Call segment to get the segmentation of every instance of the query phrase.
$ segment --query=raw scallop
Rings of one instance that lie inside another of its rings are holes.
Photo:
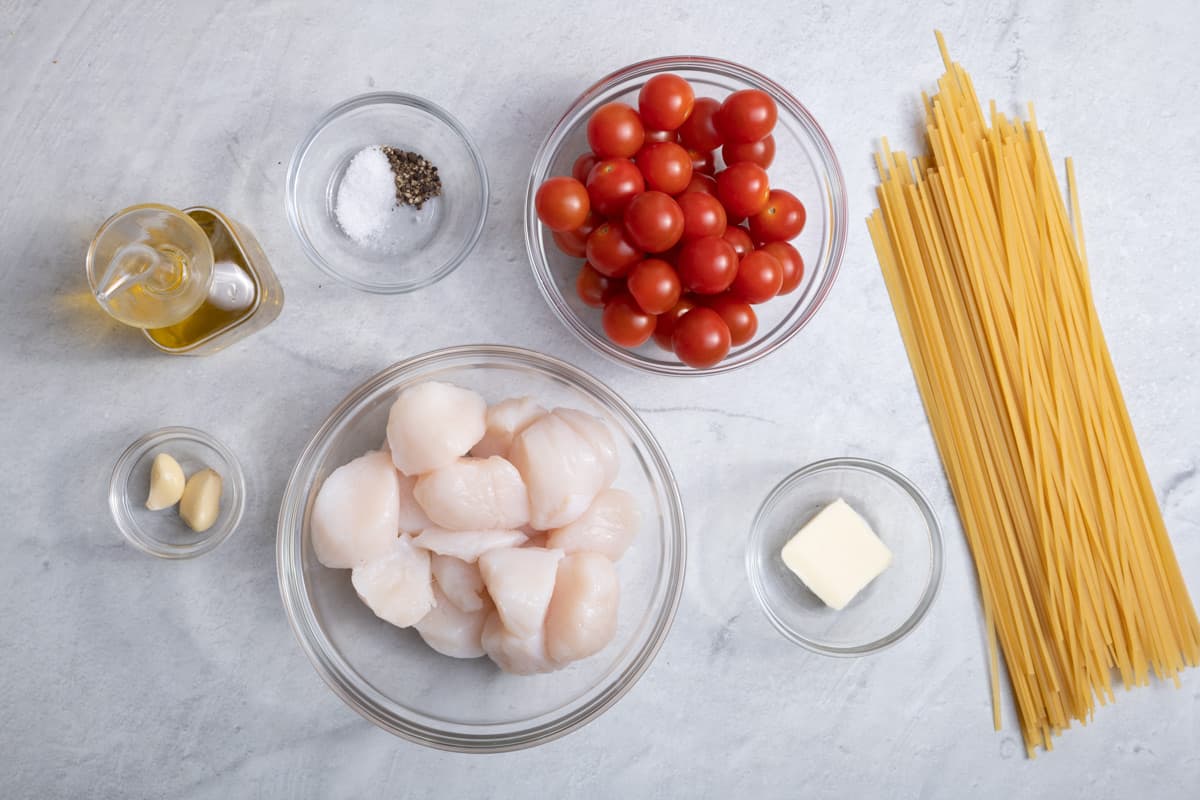
[[[505,627],[518,638],[527,638],[541,629],[554,588],[558,562],[563,556],[562,551],[533,548],[503,548],[489,551],[480,557],[479,565],[485,586],[500,615]]]
[[[451,602],[464,612],[477,612],[484,607],[484,586],[477,563],[468,563],[458,558],[434,553],[431,558],[431,567],[434,580],[439,588]]]
[[[504,530],[454,531],[435,527],[427,529],[412,540],[415,545],[438,554],[451,556],[473,564],[484,553],[497,548],[517,547],[527,539],[520,531]]]
[[[333,471],[322,484],[313,504],[311,523],[312,544],[318,560],[328,568],[350,568],[372,559],[387,550],[399,531],[399,477],[386,453],[373,451],[353,460]]]
[[[520,472],[502,457],[494,456],[486,459],[460,458],[448,465],[422,475],[413,487],[413,495],[424,511],[437,526],[455,530],[517,529],[529,522],[529,497]]]
[[[528,675],[553,671],[559,667],[547,656],[543,629],[539,629],[527,637],[518,637],[505,627],[497,610],[492,610],[488,615],[484,625],[482,636],[482,647],[490,658],[504,671],[518,675]]]
[[[589,441],[558,415],[551,413],[535,422],[515,437],[509,458],[524,480],[529,494],[531,523],[535,529],[546,530],[566,525],[583,515],[600,490],[606,486],[607,469],[599,454]]]
[[[507,457],[514,436],[529,425],[546,414],[546,410],[529,397],[507,399],[488,407],[486,417],[486,431],[483,438],[471,451],[472,456],[486,458],[494,455]]]
[[[562,419],[591,444],[597,453],[605,470],[605,486],[610,486],[617,476],[619,469],[619,455],[614,437],[608,425],[600,419],[577,409],[567,408],[556,408],[551,412]]]
[[[489,612],[482,607],[474,612],[465,612],[458,607],[435,585],[433,589],[436,604],[415,626],[422,639],[434,650],[450,657],[468,659],[483,656],[484,652],[481,642],[483,627]]]
[[[389,411],[387,426],[387,439],[395,467],[406,475],[418,475],[450,464],[466,453],[483,437],[485,431],[486,402],[476,392],[446,383],[429,381],[410,387],[402,392]]]
[[[398,521],[400,530],[407,533],[415,534],[427,528],[435,527],[435,523],[429,519],[413,495],[413,489],[418,479],[416,476],[400,476],[399,483],[399,508]]]
[[[627,549],[639,527],[640,517],[634,498],[628,493],[619,489],[606,489],[600,493],[582,517],[566,526],[551,531],[546,541],[546,547],[561,549],[568,554],[586,551],[596,552],[613,561],[618,560]]]
[[[352,583],[359,597],[380,618],[399,627],[407,627],[419,622],[434,605],[430,558],[428,551],[413,546],[408,537],[402,535],[393,538],[393,543],[387,551],[364,564],[354,568],[351,575]]]
[[[545,621],[545,636],[547,652],[551,659],[562,665],[590,656],[600,651],[612,640],[616,630],[619,593],[619,581],[614,567],[608,559],[596,553],[579,553],[562,558],[558,565],[556,583]]]

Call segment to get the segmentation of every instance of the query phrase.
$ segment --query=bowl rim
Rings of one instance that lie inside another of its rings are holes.
[[[295,147],[288,165],[284,194],[286,214],[291,228],[307,258],[327,275],[358,290],[370,293],[390,295],[411,293],[436,283],[451,273],[473,252],[485,228],[490,202],[490,185],[485,162],[477,145],[463,124],[440,105],[416,95],[391,91],[377,91],[357,95],[337,103],[321,115]],[[473,229],[455,254],[444,264],[419,280],[396,283],[363,281],[339,270],[315,247],[301,221],[296,196],[298,178],[308,149],[325,128],[345,114],[362,107],[387,104],[410,106],[433,116],[455,133],[466,146],[478,177],[481,200],[479,216]]]
[[[556,122],[542,142],[532,162],[525,198],[524,229],[527,256],[540,292],[561,323],[590,348],[608,359],[632,368],[661,375],[680,376],[702,376],[724,373],[755,363],[782,348],[809,323],[825,302],[838,276],[846,248],[849,223],[848,199],[844,176],[832,144],[813,114],[783,86],[760,72],[725,59],[696,55],[675,55],[639,61],[610,73],[587,88]],[[697,369],[682,364],[658,363],[616,345],[594,332],[564,300],[551,278],[549,265],[540,256],[537,244],[539,225],[534,209],[537,187],[548,173],[553,151],[550,145],[561,136],[564,125],[590,103],[617,83],[677,69],[690,69],[711,72],[763,88],[796,119],[811,138],[826,174],[828,188],[821,193],[823,206],[828,207],[830,234],[827,269],[805,312],[773,341],[736,359],[726,359],[711,367]]]
[[[944,568],[944,550],[941,526],[927,498],[913,482],[897,470],[883,463],[866,458],[846,456],[824,459],[809,464],[789,474],[774,487],[761,504],[753,520],[745,551],[745,565],[752,591],[758,604],[777,631],[790,641],[813,652],[836,657],[857,657],[882,651],[904,639],[919,625],[934,602],[941,586]],[[786,624],[767,600],[760,571],[755,567],[766,518],[780,500],[798,484],[818,474],[839,469],[853,469],[871,474],[895,485],[912,499],[925,520],[927,537],[930,544],[929,563],[929,579],[914,611],[894,630],[872,641],[853,646],[833,646],[805,637]]]
[[[600,716],[632,688],[653,662],[672,626],[682,596],[687,560],[686,524],[679,488],[662,448],[632,406],[602,382],[577,367],[537,351],[504,345],[461,345],[428,352],[390,365],[359,384],[330,412],[307,443],[288,479],[280,505],[276,549],[277,576],[285,613],[296,640],[323,681],[348,706],[378,727],[412,742],[445,751],[469,753],[507,752],[541,745],[571,733]],[[303,548],[302,526],[307,490],[306,472],[337,426],[364,399],[398,377],[438,364],[481,359],[496,358],[510,365],[531,366],[609,401],[634,429],[663,478],[668,533],[674,558],[666,579],[661,611],[648,632],[646,642],[626,669],[610,680],[596,696],[570,713],[543,723],[506,733],[469,734],[444,731],[390,712],[377,698],[388,699],[371,686],[346,677],[353,672],[340,656],[322,649],[323,632],[308,601],[301,559]]]
[[[115,524],[128,542],[143,552],[163,559],[178,560],[196,557],[210,552],[227,539],[238,527],[244,514],[247,490],[244,473],[238,460],[231,450],[206,432],[187,426],[168,426],[147,433],[130,443],[118,457],[112,469],[108,486],[108,505]],[[231,489],[232,502],[231,513],[224,525],[213,527],[202,533],[193,541],[180,545],[165,544],[144,536],[140,526],[135,523],[129,507],[131,500],[125,489],[132,467],[151,449],[178,440],[187,440],[211,449],[224,461],[228,469],[222,472],[222,479]]]

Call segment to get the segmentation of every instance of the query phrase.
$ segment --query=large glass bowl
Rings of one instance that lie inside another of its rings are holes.
[[[560,737],[596,718],[629,690],[653,660],[670,627],[682,590],[685,561],[684,517],[676,484],[660,447],[629,405],[604,385],[578,369],[533,351],[497,346],[465,346],[433,352],[392,366],[363,383],[333,410],[301,455],[284,493],[278,525],[277,564],[283,603],[293,630],[318,673],[338,696],[370,721],[395,734],[434,748],[466,752],[495,752],[529,747]],[[398,629],[378,619],[355,595],[347,570],[327,569],[316,560],[310,540],[309,519],[314,498],[325,477],[336,467],[381,444],[389,408],[400,390],[425,380],[447,381],[481,392],[490,403],[510,396],[533,395],[543,406],[572,406],[606,419],[615,435],[621,454],[621,471],[615,485],[635,495],[642,513],[642,527],[629,550],[617,564],[622,594],[616,638],[600,653],[554,674],[517,677],[503,673],[487,659],[455,660],[432,651],[412,629]]]
[[[762,359],[790,340],[812,319],[832,287],[844,252],[848,222],[847,200],[842,173],[829,141],[811,113],[783,87],[753,70],[719,59],[683,55],[640,62],[609,75],[584,92],[557,123],[535,156],[527,190],[525,217],[526,244],[535,279],[555,314],[573,333],[605,356],[627,365],[660,374],[697,375],[726,372]],[[537,188],[548,177],[570,174],[575,157],[588,150],[585,125],[592,112],[605,102],[622,101],[636,106],[639,89],[651,76],[670,72],[689,80],[698,95],[721,99],[735,91],[753,87],[767,92],[777,102],[776,157],[768,171],[772,185],[792,191],[806,206],[808,223],[794,242],[806,265],[803,282],[793,293],[755,307],[760,322],[755,339],[734,348],[720,364],[702,370],[689,367],[650,341],[636,349],[625,349],[609,341],[602,328],[600,311],[585,306],[575,292],[575,280],[582,260],[565,255],[556,247],[549,230],[538,221],[534,201]]]

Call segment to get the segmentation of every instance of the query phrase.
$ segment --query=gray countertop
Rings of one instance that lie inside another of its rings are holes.
[[[1055,752],[1027,761],[1007,696],[1001,733],[992,731],[981,616],[972,567],[864,226],[873,198],[872,147],[880,133],[910,145],[919,95],[941,72],[931,29],[940,27],[984,95],[1012,108],[1034,99],[1055,156],[1076,158],[1096,297],[1135,426],[1189,585],[1200,594],[1200,333],[1198,124],[1200,15],[1191,3],[1071,2],[757,4],[741,11],[721,2],[632,4],[620,11],[529,3],[486,14],[458,3],[199,3],[0,0],[0,489],[5,517],[0,543],[0,776],[7,797],[705,796],[1071,797],[1184,796],[1200,782],[1200,674],[1130,693],[1057,741]],[[529,346],[579,363],[625,396],[643,415],[672,460],[690,521],[687,585],[672,632],[655,663],[624,700],[582,731],[533,751],[475,758],[426,750],[371,727],[328,692],[291,636],[274,575],[275,518],[287,473],[319,421],[351,387],[387,364],[430,349],[472,341]],[[539,296],[526,264],[520,226],[528,166],[539,141],[569,102],[598,76],[639,59],[684,51],[726,57],[765,72],[793,91],[822,122],[843,163],[853,225],[839,283],[814,323],[777,355],[731,376],[673,380],[637,373],[602,360],[568,335]],[[480,247],[454,275],[413,297],[372,297],[332,283],[305,259],[283,216],[283,183],[291,148],[327,106],[373,87],[419,93],[451,109],[476,136],[489,168],[494,197]],[[822,457],[864,455],[896,466],[927,492],[946,529],[946,575],[940,596],[919,630],[892,650],[846,661],[805,653],[776,634],[754,603],[743,570],[742,549],[757,502],[788,471]],[[288,293],[283,315],[265,331],[210,359],[167,358],[100,313],[86,292],[82,261],[91,233],[111,211],[146,200],[216,206],[251,226],[269,254]],[[103,503],[114,457],[141,432],[170,423],[204,428],[237,450],[251,489],[243,526],[213,554],[182,564],[156,560],[123,543]]]

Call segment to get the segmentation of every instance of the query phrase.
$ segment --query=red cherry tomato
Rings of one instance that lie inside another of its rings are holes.
[[[644,190],[644,180],[640,171],[632,161],[626,158],[615,158],[598,162],[590,171],[586,185],[592,208],[600,214],[609,217],[621,214],[632,198]]]
[[[754,163],[765,169],[769,168],[774,158],[776,150],[774,136],[769,135],[757,141],[746,143],[727,142],[722,148],[722,157],[726,165],[730,165],[745,161]]]
[[[715,179],[708,175],[694,172],[688,186],[684,189],[684,193],[691,192],[698,192],[711,195],[715,198],[717,196]]]
[[[740,260],[736,275],[730,288],[732,294],[752,304],[762,303],[776,296],[781,288],[783,276],[783,268],[775,257],[765,251],[757,250],[749,253]]]
[[[739,226],[727,226],[722,237],[732,245],[739,259],[743,258],[746,254],[754,250],[754,245],[749,233],[743,228]]]
[[[609,338],[620,346],[628,348],[636,347],[647,341],[653,333],[656,325],[655,317],[642,311],[628,293],[622,292],[613,296],[605,303],[602,315],[602,325]]]
[[[777,110],[774,100],[766,93],[757,89],[747,89],[732,93],[725,99],[716,115],[715,124],[724,142],[745,143],[754,142],[764,138],[770,134],[776,122]]]
[[[748,217],[758,213],[767,205],[770,191],[767,173],[762,167],[750,162],[740,162],[728,167],[716,175],[718,197],[730,217]]]
[[[672,340],[674,352],[684,364],[697,368],[707,368],[719,363],[728,353],[731,343],[731,332],[721,316],[710,308],[700,306],[689,311],[678,320],[673,333]]]
[[[769,192],[769,196],[765,206],[750,219],[750,229],[752,235],[758,242],[787,241],[795,237],[802,231],[806,221],[806,210],[800,200],[790,193],[782,190],[774,189]]]
[[[664,350],[673,351],[672,336],[678,320],[689,311],[698,305],[693,298],[684,296],[669,310],[657,317],[655,330],[653,336],[656,343]]]
[[[642,261],[635,265],[629,274],[626,283],[629,292],[643,311],[655,315],[667,312],[679,301],[682,290],[681,282],[674,268],[668,263],[660,259],[651,258]]]
[[[648,191],[639,195],[632,200],[626,209],[624,216],[625,229],[631,242],[641,250],[655,253],[668,250],[679,241],[683,233],[685,220],[683,211],[675,200],[667,194],[657,191]]]
[[[804,264],[801,255],[791,244],[784,242],[770,242],[761,247],[762,251],[769,253],[774,256],[781,263],[783,278],[779,294],[787,294],[795,290],[801,284],[804,274]]]
[[[644,146],[654,143],[663,142],[673,142],[677,143],[678,138],[676,132],[672,130],[668,131],[646,130],[644,138]]]
[[[695,100],[692,113],[678,129],[680,141],[687,148],[702,152],[709,152],[721,146],[723,139],[716,126],[713,118],[721,107],[721,103],[713,98],[706,97]]]
[[[681,193],[691,180],[693,169],[691,158],[686,150],[674,142],[659,142],[647,145],[637,154],[636,164],[642,173],[647,188],[671,194]]]
[[[599,160],[595,155],[589,152],[585,152],[578,157],[574,163],[572,169],[572,177],[586,185],[588,176],[591,170]]]
[[[602,224],[588,237],[586,247],[586,257],[593,267],[603,275],[612,278],[623,278],[636,263],[642,259],[642,253],[630,241],[622,223],[618,221],[610,221]]]
[[[719,236],[706,236],[685,243],[678,257],[677,271],[684,288],[695,293],[708,295],[722,292],[731,285],[738,273],[738,261],[736,253],[731,245]]]
[[[578,274],[576,282],[576,289],[580,298],[586,305],[596,308],[602,308],[607,300],[614,294],[620,290],[620,279],[611,279],[598,272],[589,264],[585,263]]]
[[[579,227],[586,219],[590,210],[590,203],[587,190],[582,183],[572,177],[553,177],[542,183],[535,196],[535,205],[539,219],[550,229],[557,232],[571,231]]]
[[[728,293],[724,293],[708,299],[705,305],[718,313],[729,329],[732,346],[739,346],[748,342],[752,339],[757,331],[758,323],[756,314],[748,303]]]
[[[706,236],[722,236],[726,227],[726,213],[724,208],[716,197],[700,192],[687,192],[677,197],[676,201],[684,214],[683,240],[691,240]]]
[[[638,101],[638,110],[645,125],[650,128],[668,131],[674,131],[687,120],[692,113],[695,100],[693,89],[685,79],[673,74],[660,74],[649,79],[639,92]]]
[[[715,160],[712,151],[701,151],[693,149],[688,149],[687,152],[692,163],[693,173],[711,175],[715,174]]]
[[[588,237],[603,220],[594,212],[589,212],[583,224],[571,231],[557,232],[552,232],[552,238],[562,252],[573,257],[582,258],[586,256],[586,242]]]
[[[644,130],[642,122],[635,110],[626,104],[617,102],[611,102],[601,106],[592,114],[587,125],[587,140],[592,151],[600,158],[630,158],[642,147],[644,139]]]

